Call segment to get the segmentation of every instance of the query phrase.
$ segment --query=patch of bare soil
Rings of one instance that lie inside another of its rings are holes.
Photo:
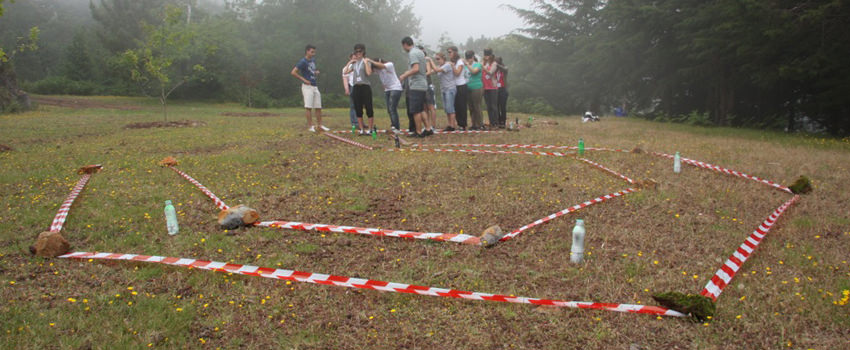
[[[96,108],[127,110],[141,110],[140,106],[121,104],[112,104],[82,99],[52,97],[32,96],[31,100],[39,104],[77,109]]]
[[[219,113],[223,116],[240,117],[277,117],[282,115],[277,113],[263,112],[246,112],[242,113],[230,112]]]
[[[3,145],[5,144],[0,144],[0,152],[9,152],[14,150],[11,146]]]
[[[201,121],[187,120],[180,120],[178,121],[170,121],[166,122],[162,121],[150,122],[144,122],[132,123],[125,126],[125,129],[141,129],[154,128],[177,127],[195,127],[204,126],[207,124]]]

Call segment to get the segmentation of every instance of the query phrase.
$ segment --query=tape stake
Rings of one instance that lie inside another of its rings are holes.
[[[70,259],[88,259],[121,260],[162,264],[275,279],[361,289],[368,289],[381,291],[473,300],[540,305],[569,308],[601,310],[662,316],[685,317],[686,315],[663,307],[642,305],[587,302],[534,298],[457,290],[367,279],[262,267],[192,259],[130,254],[75,252],[58,257]]]
[[[502,242],[512,239],[529,229],[537,226],[569,213],[574,212],[592,205],[603,202],[610,199],[626,195],[627,194],[636,192],[639,190],[635,188],[630,188],[617,192],[616,192],[581,203],[573,206],[552,214],[546,217],[537,220],[531,223],[517,229],[507,234],[499,240]]]
[[[187,174],[172,166],[167,167],[179,174],[193,184],[198,188],[206,195],[213,200],[216,206],[221,210],[227,210],[229,207],[219,198],[212,192],[203,185],[193,178]]]
[[[778,208],[754,231],[749,236],[726,261],[706,285],[700,294],[710,298],[715,301],[730,282],[737,272],[752,254],[784,211],[798,200],[800,196],[796,195]]]
[[[254,226],[274,228],[326,232],[332,232],[356,234],[387,237],[410,238],[417,239],[426,239],[438,241],[475,245],[481,245],[479,237],[463,234],[431,233],[416,232],[396,230],[391,230],[372,228],[364,228],[348,226],[343,226],[282,221],[268,221],[255,224]]]
[[[60,207],[50,227],[50,232],[61,232],[72,205],[75,200],[79,195],[91,177],[90,172],[82,175],[80,179],[61,206]]]
[[[694,166],[730,175],[748,179],[762,183],[788,193],[793,194],[793,192],[787,187],[774,182],[744,173],[703,162],[681,157],[681,162]],[[669,154],[654,152],[649,152],[652,154],[661,157],[672,159],[675,157]]]
[[[374,148],[355,141],[349,139],[334,135],[333,133],[325,132],[322,133],[322,134],[335,140],[339,141],[359,147],[365,149],[369,150],[373,150]]]

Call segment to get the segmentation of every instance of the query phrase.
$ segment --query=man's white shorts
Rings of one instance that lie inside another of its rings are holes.
[[[302,93],[304,101],[304,107],[308,109],[322,109],[321,100],[321,95],[319,91],[317,86],[313,86],[308,84],[302,84]]]

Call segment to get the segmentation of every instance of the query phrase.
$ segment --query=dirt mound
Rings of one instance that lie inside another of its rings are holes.
[[[125,129],[143,129],[152,128],[175,127],[193,127],[204,126],[207,124],[201,121],[187,120],[181,120],[179,121],[170,121],[166,122],[162,121],[152,122],[142,122],[129,124],[125,126]]]
[[[0,144],[0,152],[7,152],[15,150],[10,146],[4,145],[5,144]]]
[[[240,117],[277,117],[282,115],[277,113],[263,112],[246,112],[242,113],[230,112],[219,113],[223,116]]]
[[[65,98],[35,96],[31,96],[31,100],[39,104],[77,109],[94,108],[114,109],[125,110],[140,110],[141,106],[118,104],[112,104],[83,99]]]

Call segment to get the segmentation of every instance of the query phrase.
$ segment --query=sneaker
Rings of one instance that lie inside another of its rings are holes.
[[[324,131],[329,131],[331,130],[323,125],[320,125],[320,128]]]
[[[369,134],[365,129],[361,129],[359,133],[360,136],[368,136]]]
[[[422,134],[423,137],[430,136],[434,134],[435,133],[431,130],[425,130]]]
[[[310,132],[314,132],[315,133],[316,131],[315,126],[313,126],[311,125],[309,129]]]
[[[392,133],[397,134],[399,133],[399,131],[396,127],[392,126],[391,129]]]

